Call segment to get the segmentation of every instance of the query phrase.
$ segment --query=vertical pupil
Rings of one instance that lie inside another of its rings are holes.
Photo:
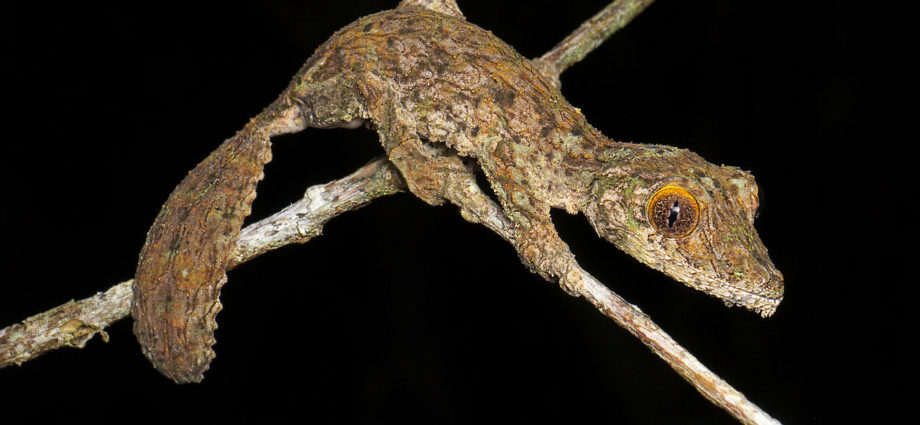
[[[679,201],[675,200],[673,204],[669,209],[669,214],[667,220],[667,224],[668,228],[672,228],[675,222],[677,221],[680,210]]]

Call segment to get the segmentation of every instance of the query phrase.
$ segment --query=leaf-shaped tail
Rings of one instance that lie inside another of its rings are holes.
[[[178,383],[200,382],[215,354],[211,347],[215,343],[216,315],[222,308],[219,298],[220,288],[226,281],[225,268],[237,242],[243,221],[249,214],[257,183],[263,178],[263,165],[271,160],[271,136],[301,129],[298,120],[299,108],[279,99],[213,152],[190,172],[172,193],[152,225],[141,253],[133,287],[134,293],[132,312],[135,319],[134,330],[145,354],[157,370]]]

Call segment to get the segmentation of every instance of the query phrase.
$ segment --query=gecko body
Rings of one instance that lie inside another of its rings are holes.
[[[279,98],[198,166],[173,192],[151,229],[142,252],[135,283],[135,331],[147,356],[161,372],[178,382],[200,381],[213,355],[215,316],[220,309],[219,289],[226,279],[224,270],[270,155],[270,137],[311,127],[326,128],[363,122],[378,133],[389,160],[402,172],[410,191],[428,204],[454,203],[469,220],[495,202],[477,186],[474,172],[478,166],[488,180],[511,227],[510,239],[525,266],[575,293],[580,282],[571,271],[577,264],[567,245],[559,237],[549,216],[552,208],[584,213],[599,234],[637,259],[690,286],[765,315],[771,315],[782,298],[782,276],[773,266],[752,224],[757,207],[757,187],[751,175],[736,168],[712,165],[690,151],[665,146],[612,142],[589,124],[581,112],[570,105],[533,63],[487,31],[465,21],[461,15],[439,13],[413,6],[403,7],[364,17],[338,31],[312,55]]]

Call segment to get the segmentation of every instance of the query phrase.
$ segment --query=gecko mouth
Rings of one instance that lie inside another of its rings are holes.
[[[762,290],[758,292],[754,292],[746,288],[740,288],[729,286],[725,286],[719,289],[724,294],[713,294],[727,301],[726,304],[737,305],[758,313],[763,317],[768,317],[773,315],[781,302],[783,298],[783,279],[782,275],[776,272],[763,279],[752,287]]]
[[[706,293],[722,300],[729,306],[739,306],[757,313],[764,317],[772,316],[783,299],[783,276],[777,271],[771,271],[758,282],[731,282],[723,280],[695,279],[689,285]]]
[[[758,313],[763,317],[768,317],[773,315],[778,307],[782,300],[782,295],[778,298],[770,298],[759,295],[744,292],[736,304]]]

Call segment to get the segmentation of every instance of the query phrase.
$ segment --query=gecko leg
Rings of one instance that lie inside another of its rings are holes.
[[[411,192],[427,203],[434,205],[441,205],[446,201],[458,206],[462,216],[468,221],[482,224],[507,240],[512,241],[511,223],[504,215],[500,207],[481,189],[476,181],[473,160],[464,158],[440,144],[427,143],[411,132],[402,132],[400,137],[382,135],[385,146],[389,146],[389,158],[401,171]]]
[[[580,268],[568,246],[560,237],[553,224],[550,214],[550,205],[532,193],[526,184],[502,177],[513,175],[511,171],[488,155],[481,155],[480,163],[502,205],[503,210],[511,225],[511,241],[523,263],[531,270],[547,280],[558,282],[562,289],[571,295],[576,296],[580,294],[581,278]]]
[[[408,131],[396,142],[384,143],[391,146],[389,158],[402,172],[411,192],[432,205],[441,205],[446,200],[459,207],[464,218],[470,221],[481,223],[512,243],[525,265],[548,280],[558,281],[565,291],[574,295],[581,278],[577,275],[578,266],[573,255],[558,235],[551,221],[548,207],[533,199],[528,199],[528,204],[536,207],[524,210],[503,199],[504,210],[500,207],[483,192],[476,182],[472,164],[440,144],[428,144]],[[508,192],[500,187],[494,187],[499,197]],[[511,192],[516,196],[525,196],[523,192]]]

